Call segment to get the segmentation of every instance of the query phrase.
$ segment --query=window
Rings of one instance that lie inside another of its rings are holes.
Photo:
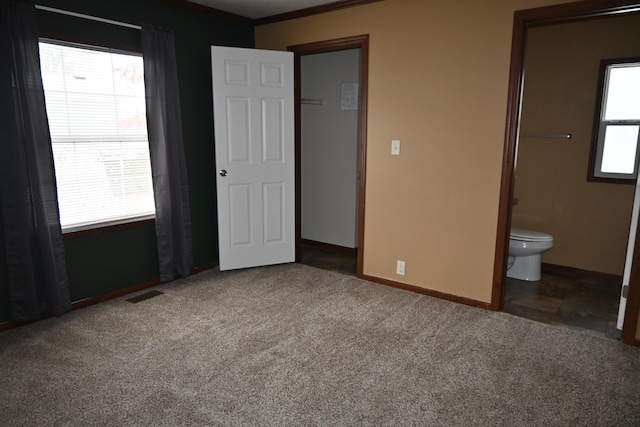
[[[151,217],[155,212],[152,186],[146,122],[145,98],[142,57],[138,55],[118,53],[98,49],[57,44],[42,40],[40,44],[41,69],[52,143],[62,231],[68,231]]]
[[[599,99],[597,104],[592,144],[591,158],[589,168],[589,181],[600,181],[634,183],[638,174],[639,145],[640,129],[640,58],[630,58],[615,60],[605,60],[601,62]]]

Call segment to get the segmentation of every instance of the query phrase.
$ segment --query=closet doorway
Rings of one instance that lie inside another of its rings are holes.
[[[368,35],[288,47],[294,54],[295,77],[296,179],[296,262],[303,262],[303,247],[308,257],[311,249],[311,256],[324,256],[327,268],[358,275],[362,274],[366,142],[366,118],[368,70]],[[336,268],[331,268],[332,263],[336,263]]]

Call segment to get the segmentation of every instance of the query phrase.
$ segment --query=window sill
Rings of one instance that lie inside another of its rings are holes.
[[[155,215],[149,215],[141,217],[130,218],[102,223],[79,226],[66,229],[62,231],[63,237],[64,240],[91,235],[100,234],[120,230],[134,228],[155,223]]]
[[[617,184],[634,185],[636,184],[636,178],[612,178],[598,177],[590,175],[586,178],[588,182],[593,182],[613,184]]]

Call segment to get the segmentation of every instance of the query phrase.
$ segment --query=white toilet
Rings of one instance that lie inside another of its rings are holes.
[[[541,232],[516,228],[512,228],[510,234],[508,266],[507,267],[507,277],[528,281],[539,281],[541,278],[541,254],[553,247],[553,236]]]

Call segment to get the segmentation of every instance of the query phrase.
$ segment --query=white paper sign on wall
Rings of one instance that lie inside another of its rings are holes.
[[[341,107],[342,111],[353,111],[358,110],[358,98],[359,87],[358,83],[341,83]]]

